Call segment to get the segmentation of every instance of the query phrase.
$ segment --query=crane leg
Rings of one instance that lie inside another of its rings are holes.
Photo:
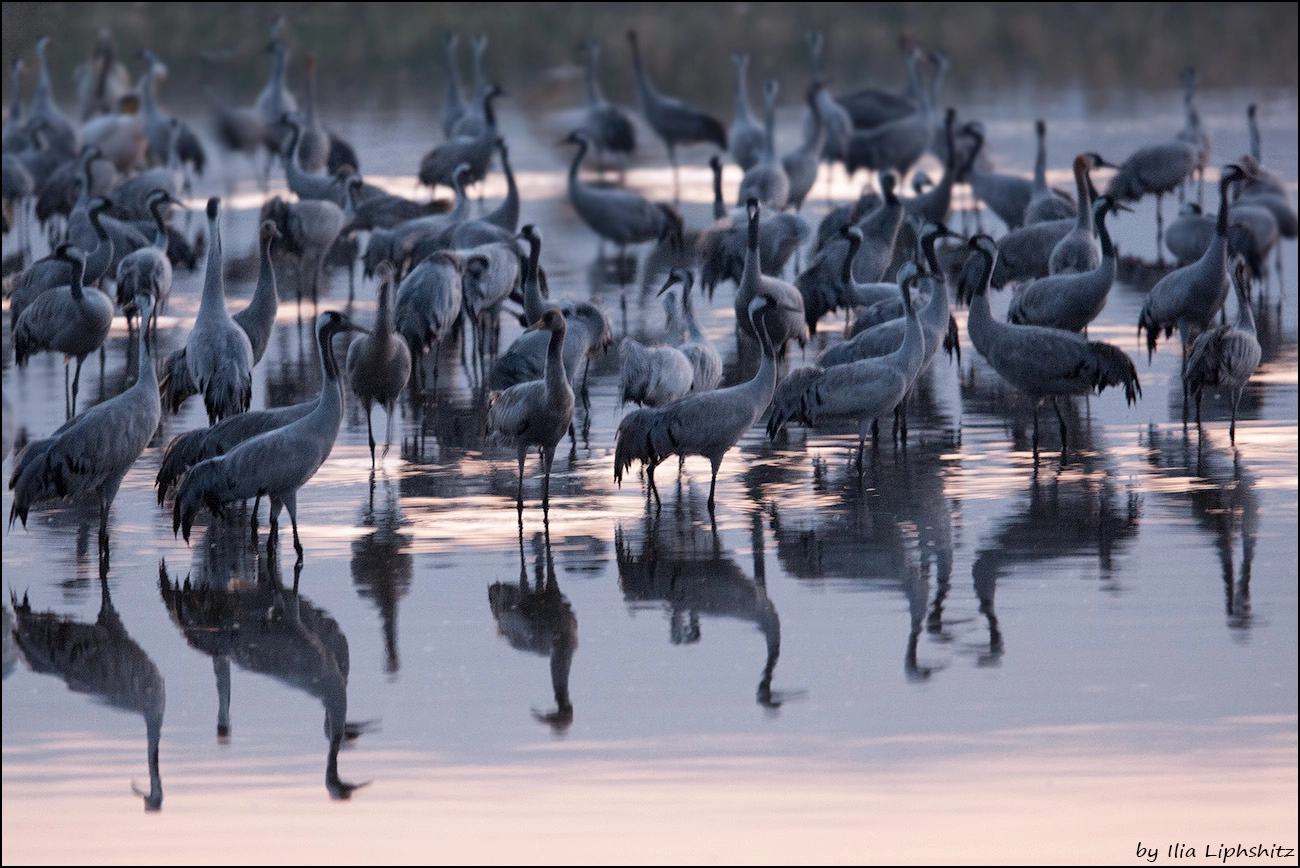
[[[543,479],[542,502],[543,510],[544,514],[549,510],[549,479],[555,452],[554,448],[541,447],[541,459],[543,467]]]
[[[397,401],[393,400],[390,404],[386,406],[387,414],[385,441],[385,445],[381,457],[386,457],[391,446],[394,421],[394,417],[397,411]]]
[[[281,501],[276,495],[270,495],[268,504],[269,522],[267,549],[268,557],[273,557],[274,548],[278,541],[279,524],[278,526],[279,516],[282,505]]]
[[[524,470],[527,447],[522,444],[518,449],[518,469],[519,475],[518,479],[517,500],[517,509],[522,511],[523,507],[523,486]]]
[[[69,418],[76,415],[77,400],[79,388],[79,379],[84,357],[78,357],[76,363],[76,369],[73,377],[71,391],[71,414]]]
[[[714,512],[715,506],[715,494],[717,474],[719,468],[720,462],[712,462],[710,490],[707,506],[711,516]]]
[[[655,465],[652,463],[646,464],[646,472],[649,490],[653,494],[657,510],[661,509],[661,501],[654,478]]]
[[[1235,420],[1237,408],[1237,403],[1240,398],[1240,392],[1233,400],[1230,425],[1230,443],[1235,447]]]
[[[372,426],[372,404],[367,400],[366,407],[367,426],[369,447],[372,460],[372,471],[376,466],[375,456],[375,443]]]
[[[1060,409],[1057,396],[1053,395],[1052,400],[1053,406],[1058,420],[1061,442],[1062,456],[1065,452],[1067,447],[1067,426]]]
[[[299,534],[296,519],[296,491],[288,494],[283,498],[283,502],[286,508],[290,518],[292,530],[294,548],[297,556],[298,563],[302,563],[304,551],[299,538]]]
[[[256,545],[256,539],[258,523],[258,514],[260,507],[260,502],[261,494],[256,495],[251,513],[250,524],[250,528],[253,544]]]
[[[1033,455],[1036,461],[1038,457],[1039,449],[1038,414],[1039,405],[1036,401],[1033,408],[1033,422],[1032,443]]]

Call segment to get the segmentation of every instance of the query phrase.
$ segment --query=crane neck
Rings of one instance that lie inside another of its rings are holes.
[[[1238,303],[1238,311],[1237,328],[1253,335],[1257,335],[1257,330],[1252,306],[1246,292],[1245,274],[1241,274],[1239,279],[1234,279],[1234,288]]]
[[[776,94],[775,89],[770,87],[765,90],[764,139],[764,156],[767,161],[775,161],[776,157],[775,138],[775,106]]]
[[[840,281],[844,290],[851,290],[854,283],[852,273],[853,262],[863,242],[861,233],[849,234],[848,240],[849,246],[842,263],[840,277]]]
[[[142,327],[139,337],[139,357],[137,374],[136,387],[142,389],[150,389],[154,394],[158,394],[157,376],[155,367],[152,363],[152,353],[147,335],[148,331],[147,325],[154,309],[156,304],[155,300],[151,298],[140,310]]]
[[[285,49],[283,43],[277,41],[273,53],[273,59],[270,82],[271,88],[276,92],[283,90],[284,85],[285,67]]]
[[[450,226],[463,221],[468,217],[469,209],[469,201],[465,193],[464,174],[456,171],[453,175],[453,184],[456,199],[455,206],[448,215]]]
[[[84,283],[86,267],[85,257],[84,252],[81,258],[68,257],[67,261],[72,265],[72,275],[70,283],[70,289],[72,297],[78,301],[82,300],[84,296]]]
[[[907,84],[904,95],[916,102],[919,106],[923,106],[926,100],[926,94],[920,78],[919,65],[920,53],[916,51],[909,51],[906,59],[907,79]]]
[[[1252,104],[1251,109],[1248,113],[1248,121],[1250,148],[1250,152],[1255,161],[1262,164],[1262,154],[1261,141],[1259,128],[1257,122],[1256,113]]]
[[[395,316],[391,300],[394,290],[392,277],[380,283],[380,288],[374,335],[372,339],[380,346],[386,345],[395,333]]]
[[[587,54],[586,85],[588,105],[592,108],[601,108],[607,103],[600,88],[597,69],[599,53],[594,47],[589,47]]]
[[[819,87],[816,94],[807,101],[812,120],[811,127],[807,128],[804,140],[799,150],[803,154],[819,157],[825,146],[826,132],[825,118],[819,103],[822,91]]]
[[[582,189],[578,178],[580,166],[588,151],[588,144],[585,138],[578,138],[578,149],[571,163],[568,176],[570,190]]]
[[[151,57],[148,62],[148,67],[142,79],[140,88],[141,106],[142,114],[149,119],[157,116],[158,110],[155,101],[155,69],[154,62]],[[111,70],[112,64],[107,62],[101,75],[101,88],[105,88],[108,75]]]
[[[657,99],[658,95],[645,70],[641,59],[637,39],[632,39],[631,44],[635,77],[639,96],[643,104],[643,111]]]
[[[461,80],[455,54],[457,43],[455,39],[448,39],[446,44],[447,88],[447,102],[456,105],[463,105],[462,88]]]
[[[748,384],[750,388],[758,393],[764,407],[770,403],[775,393],[777,377],[777,370],[774,346],[770,337],[765,317],[760,314],[753,323],[761,348],[761,358],[759,368]]]
[[[567,328],[559,328],[551,331],[548,344],[545,368],[545,378],[547,392],[561,391],[568,386],[563,354],[566,332]]]
[[[37,108],[46,109],[52,100],[52,85],[46,55],[46,42],[42,40],[37,43],[36,49],[38,54],[39,68],[38,84],[32,100],[32,114],[38,114]]]
[[[947,66],[946,62],[938,65],[930,82],[927,94],[927,99],[923,104],[926,111],[928,112],[934,109],[939,103],[939,96],[942,79],[946,72]]]
[[[1097,216],[1096,223],[1097,234],[1100,241],[1102,257],[1103,261],[1113,263],[1115,256],[1115,252],[1112,240],[1106,222],[1106,218],[1109,213],[1109,208],[1103,208]]]
[[[973,130],[967,130],[975,142],[966,161],[962,167],[960,175],[964,178],[968,178],[973,174],[978,172],[976,164],[980,153],[984,145],[984,136]]]
[[[275,236],[271,235],[260,246],[259,274],[253,297],[250,303],[249,307],[255,311],[260,311],[267,308],[276,309],[278,305],[277,283],[272,258],[272,248]],[[270,318],[274,320],[274,313]]]
[[[524,280],[525,308],[525,316],[531,323],[540,320],[546,308],[540,289],[539,264],[541,243],[540,239],[535,235],[529,238],[530,249],[526,267]]]
[[[753,122],[753,117],[749,105],[748,98],[747,79],[748,57],[744,55],[738,55],[733,58],[736,67],[735,106],[735,119],[739,122],[748,121]]]
[[[224,281],[222,269],[221,241],[219,231],[219,217],[214,217],[209,220],[209,245],[204,284],[198,316],[212,316],[229,319],[229,314],[226,308],[224,296]]]
[[[303,111],[304,123],[310,128],[314,128],[316,124],[316,99],[317,71],[314,63],[308,66],[308,71]]]
[[[683,286],[682,307],[688,335],[691,341],[703,343],[706,339],[699,326],[694,313],[693,303],[691,299],[692,281],[687,281]]]
[[[1076,160],[1074,170],[1076,185],[1077,203],[1076,228],[1088,232],[1091,237],[1097,231],[1094,224],[1092,187],[1090,180],[1089,164],[1083,160]]]
[[[1045,144],[1045,131],[1040,129],[1036,134],[1037,146],[1033,182],[1033,187],[1036,194],[1041,193],[1051,195],[1046,183],[1046,166],[1047,160]]]
[[[983,251],[978,251],[983,259],[978,280],[975,285],[974,294],[969,303],[967,330],[971,340],[983,355],[988,345],[987,340],[994,325],[988,298],[988,292],[996,258]]]
[[[487,46],[487,39],[475,39],[472,45],[473,65],[473,81],[475,97],[484,102],[485,109],[486,107],[489,86],[486,80],[483,69],[483,60]]]
[[[482,219],[511,232],[515,232],[519,220],[520,210],[520,196],[515,177],[509,162],[507,152],[503,146],[499,150],[502,168],[507,184],[507,195],[501,204]]]
[[[163,210],[169,203],[160,197],[154,199],[150,204],[150,210],[154,220],[157,234],[153,247],[166,255],[169,245],[169,239],[166,222]]]

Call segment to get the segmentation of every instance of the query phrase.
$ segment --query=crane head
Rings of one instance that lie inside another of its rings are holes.
[[[221,201],[219,197],[211,197],[208,201],[206,207],[206,213],[208,221],[216,221],[218,217]]]

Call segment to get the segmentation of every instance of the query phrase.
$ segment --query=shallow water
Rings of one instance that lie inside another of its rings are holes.
[[[1031,408],[970,347],[961,310],[962,362],[938,356],[915,399],[906,449],[883,440],[857,475],[852,428],[792,432],[774,446],[756,426],[722,462],[714,522],[707,512],[708,462],[693,457],[680,478],[661,468],[662,512],[650,511],[640,476],[611,485],[619,376],[614,352],[593,364],[576,450],[557,458],[547,523],[532,455],[521,524],[514,508],[514,452],[482,445],[483,403],[452,352],[443,358],[439,392],[422,415],[404,407],[400,441],[372,474],[363,413],[353,400],[331,457],[299,495],[302,572],[251,547],[242,521],[196,528],[191,547],[176,538],[151,486],[167,441],[207,421],[197,400],[169,418],[126,479],[112,512],[108,589],[120,626],[102,609],[93,507],[44,508],[4,537],[4,578],[19,600],[79,623],[138,685],[166,682],[159,754],[164,811],[144,817],[128,785],[149,786],[142,702],[39,671],[15,653],[5,605],[3,861],[631,861],[1132,860],[1140,846],[1296,843],[1297,597],[1297,259],[1295,241],[1283,245],[1283,277],[1256,306],[1264,358],[1241,403],[1235,449],[1228,441],[1228,404],[1207,399],[1203,435],[1182,426],[1177,341],[1163,341],[1149,364],[1133,334],[1145,290],[1120,282],[1089,336],[1115,342],[1137,361],[1144,397],[1129,408],[1114,389],[1070,406],[1071,447],[1062,465],[1049,412],[1041,461],[1030,454]],[[563,197],[562,116],[508,115],[506,132],[555,296],[593,297],[610,315],[616,335],[661,336],[663,315],[644,264],[626,293]],[[1048,117],[1052,166],[1087,146],[1114,159],[1181,126],[1178,99],[1166,95],[1098,117],[1065,103],[1026,108]],[[292,404],[320,389],[309,310],[288,302],[254,382],[254,407]],[[369,176],[406,193],[433,123],[417,113],[353,116],[339,129],[357,145]],[[17,372],[5,353],[4,389],[29,437],[45,437],[62,422],[61,364],[46,355]],[[110,336],[103,378],[92,356],[83,372],[82,407],[126,388],[136,363],[121,319]],[[1266,162],[1295,188],[1295,98],[1263,110]],[[1232,95],[1202,101],[1219,158],[1245,151],[1244,100]],[[1001,165],[1028,171],[1031,123],[994,105],[988,129]],[[180,271],[160,334],[159,357],[185,341],[203,274]],[[222,226],[227,256],[251,255],[257,188],[242,180]],[[738,376],[730,286],[698,308],[733,380]],[[1112,229],[1124,254],[1154,260],[1154,204],[1146,201]],[[358,722],[337,761],[340,780],[369,785],[334,805],[327,770],[331,719]],[[642,131],[648,160],[629,180],[656,197],[672,194],[656,141]],[[708,224],[708,172],[682,173],[688,227]],[[375,289],[364,284],[351,310],[368,323]],[[347,303],[347,276],[336,272],[326,306]],[[826,210],[821,180],[808,209],[813,222]],[[250,294],[252,275],[226,284],[232,298]],[[838,340],[838,318],[822,325],[818,342]],[[837,171],[834,198],[856,193]],[[798,138],[794,114],[782,128],[782,142]]]

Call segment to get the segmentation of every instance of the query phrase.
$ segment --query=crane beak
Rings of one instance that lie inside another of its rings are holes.
[[[524,330],[525,333],[542,330],[545,328],[544,321],[541,319],[535,322]]]
[[[670,274],[670,276],[661,288],[655,295],[661,295],[674,285],[680,282],[680,280]]]

